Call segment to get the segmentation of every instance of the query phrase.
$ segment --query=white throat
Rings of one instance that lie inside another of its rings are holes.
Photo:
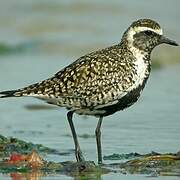
[[[135,34],[142,31],[146,30],[150,30],[155,32],[159,34],[162,34],[162,30],[160,29],[155,30],[147,27],[136,27],[132,28],[132,26],[129,30],[127,35],[128,45],[129,48],[136,60],[134,63],[136,69],[137,75],[137,76],[135,80],[135,85],[141,85],[145,77],[147,76],[148,70],[147,66],[148,66],[150,62],[145,62],[145,60],[144,60],[148,54],[148,53],[144,51],[139,49],[134,46],[133,45],[134,37],[133,39],[134,34]]]
[[[133,78],[134,82],[133,86],[131,86],[128,90],[128,92],[138,88],[140,86],[142,86],[146,78],[148,78],[150,72],[149,71],[149,67],[148,67],[150,62],[146,62],[144,61],[145,55],[146,54],[139,53],[139,49],[138,51],[135,47],[134,49],[131,49],[136,59],[136,61],[134,61],[134,66],[136,70],[136,73]],[[141,92],[143,89],[142,87]]]

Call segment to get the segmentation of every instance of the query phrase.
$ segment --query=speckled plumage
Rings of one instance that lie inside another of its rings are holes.
[[[91,111],[95,110],[98,111],[98,107],[102,107],[115,102],[128,93],[128,89],[133,86],[138,77],[136,73],[136,67],[135,62],[136,60],[132,53],[122,44],[120,44],[101,50],[91,53],[80,58],[72,64],[57,73],[51,78],[36,84],[27,87],[17,91],[14,96],[32,96],[44,99],[49,102],[60,106],[64,106],[70,109],[77,111],[77,113],[90,114],[95,114]],[[147,69],[146,75],[148,76],[149,72],[149,68]],[[149,67],[149,63],[146,64]],[[95,115],[99,115],[97,112]]]
[[[164,37],[159,24],[152,20],[148,19],[140,19],[140,20],[133,22],[129,28],[125,32],[120,43],[116,45],[91,53],[81,57],[77,60],[54,75],[53,77],[43,81],[17,90],[0,92],[1,98],[6,97],[32,96],[44,100],[49,103],[68,108],[69,110],[67,116],[71,129],[75,145],[75,153],[77,161],[83,161],[84,159],[81,152],[72,120],[72,116],[74,112],[81,114],[99,116],[99,121],[96,130],[96,135],[98,154],[98,162],[102,163],[100,132],[100,128],[102,123],[102,118],[132,105],[137,101],[145,85],[150,73],[151,65],[150,54],[154,47],[160,44],[165,43],[173,45],[177,45],[177,43]]]

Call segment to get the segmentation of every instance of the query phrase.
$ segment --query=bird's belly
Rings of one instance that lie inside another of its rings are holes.
[[[125,95],[119,99],[114,101],[115,103],[112,102],[111,104],[107,105],[105,103],[104,107],[103,105],[99,108],[97,107],[81,109],[75,111],[76,113],[81,114],[87,115],[100,116],[107,116],[112,114],[116,112],[124,109],[132,105],[139,99],[141,92],[144,87],[144,83],[143,85],[139,86],[135,89],[132,90]]]
[[[131,91],[124,96],[120,98],[116,104],[108,106],[101,108],[102,111],[106,111],[105,112],[103,115],[103,116],[107,116],[112,114],[118,111],[123,110],[128,107],[132,105],[139,99],[142,89],[142,87],[138,87],[138,88]]]

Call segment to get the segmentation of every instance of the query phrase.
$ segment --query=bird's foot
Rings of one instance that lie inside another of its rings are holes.
[[[81,150],[77,150],[75,153],[77,162],[84,162],[85,160],[84,156],[83,155]]]

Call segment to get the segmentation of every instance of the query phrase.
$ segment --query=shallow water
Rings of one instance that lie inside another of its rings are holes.
[[[4,90],[21,87],[47,78],[80,56],[90,51],[118,42],[124,29],[135,19],[143,17],[148,17],[158,20],[165,28],[166,34],[180,42],[180,22],[173,19],[180,19],[180,14],[178,10],[180,1],[166,2],[165,8],[160,7],[164,0],[147,2],[141,1],[132,2],[120,1],[122,2],[112,1],[107,2],[99,1],[89,1],[87,4],[79,0],[75,2],[71,1],[38,1],[33,0],[28,2],[15,0],[13,1],[8,0],[0,2],[4,4],[0,8],[0,41],[9,47],[0,57],[0,89]],[[180,65],[177,65],[153,71],[146,87],[138,103],[127,110],[115,114],[104,119],[102,132],[103,154],[108,155],[115,153],[128,153],[133,152],[144,153],[148,153],[152,151],[162,152],[176,152],[180,150],[180,116],[179,112],[180,102],[180,77]],[[3,99],[0,103],[0,134],[7,136],[11,136],[35,143],[39,143],[59,150],[63,152],[72,152],[67,156],[50,156],[44,157],[48,160],[58,161],[65,161],[74,159],[74,155],[71,150],[74,148],[66,116],[66,110],[54,107],[42,110],[31,110],[26,106],[31,105],[42,105],[44,102],[31,98],[13,98],[11,99]],[[79,135],[93,135],[97,123],[97,119],[93,117],[83,117],[75,115],[74,120],[77,131]],[[94,137],[87,138],[79,137],[81,147],[87,159],[96,161],[96,148]],[[144,176],[115,174],[102,175],[102,179],[117,179],[122,176],[126,180],[144,178]],[[48,176],[41,179],[70,179],[70,177],[60,176],[50,177]],[[7,175],[0,175],[0,179],[12,179]],[[156,48],[153,58],[159,51],[166,47]],[[105,163],[111,163],[117,161],[105,161]],[[171,51],[173,47],[168,47],[167,50]],[[162,179],[161,176],[155,179]],[[178,51],[176,47],[175,53]]]

